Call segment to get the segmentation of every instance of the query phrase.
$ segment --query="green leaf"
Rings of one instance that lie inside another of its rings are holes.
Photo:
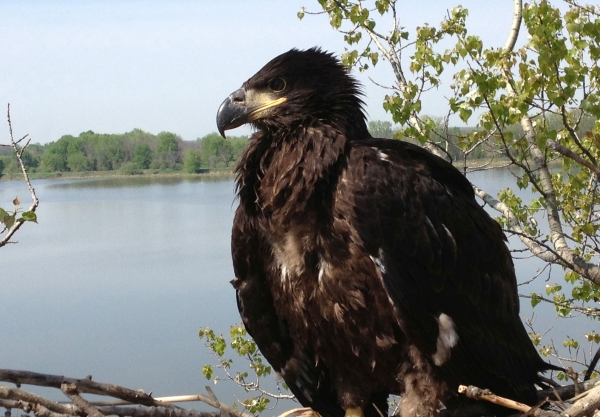
[[[536,293],[531,293],[531,304],[532,308],[533,308],[538,305],[541,301],[541,300]]]
[[[562,288],[560,285],[556,284],[550,284],[546,285],[546,291],[547,295],[550,295],[557,292],[561,290]]]
[[[2,222],[5,224],[6,228],[11,228],[14,224],[16,220],[16,214],[17,214],[16,212],[11,215],[8,215],[4,217]]]
[[[593,223],[587,223],[581,227],[581,229],[586,235],[590,236],[594,236],[595,234],[595,227]]]
[[[216,341],[213,346],[214,352],[219,356],[223,356],[224,352],[226,348],[226,344],[224,340],[221,337],[220,340]]]
[[[27,211],[22,214],[21,219],[25,220],[23,221],[28,221],[37,223],[37,216],[35,212],[31,211]]]
[[[211,365],[204,365],[202,368],[202,372],[204,376],[205,376],[207,380],[210,380],[213,374],[213,369]]]
[[[595,343],[600,343],[600,333],[596,333],[593,329],[591,332],[587,333],[585,333],[585,338],[589,341]]]
[[[462,121],[466,123],[470,117],[472,113],[472,110],[470,109],[461,107],[459,110],[459,116]]]

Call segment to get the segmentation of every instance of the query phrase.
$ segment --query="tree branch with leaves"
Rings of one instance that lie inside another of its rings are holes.
[[[9,243],[15,243],[10,240],[21,226],[28,221],[33,222],[37,222],[37,216],[35,211],[40,203],[36,195],[35,190],[31,184],[27,170],[22,158],[23,152],[30,142],[30,138],[26,135],[16,141],[14,138],[12,124],[10,116],[10,105],[8,105],[7,116],[9,131],[10,144],[5,144],[0,146],[10,146],[13,150],[22,170],[23,175],[31,196],[32,202],[27,211],[23,211],[20,207],[20,201],[17,196],[13,201],[13,209],[8,211],[0,207],[0,224],[4,227],[0,232],[5,234],[0,238],[0,248]],[[23,146],[20,144],[26,140]]]

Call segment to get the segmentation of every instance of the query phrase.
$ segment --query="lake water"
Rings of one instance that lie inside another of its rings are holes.
[[[155,396],[179,395],[203,392],[207,382],[201,373],[202,364],[215,363],[198,337],[200,327],[209,326],[222,333],[228,333],[229,325],[240,321],[235,304],[234,292],[229,283],[233,276],[229,249],[230,229],[235,205],[233,180],[132,177],[124,178],[73,180],[42,180],[33,182],[41,202],[38,211],[39,224],[26,224],[14,237],[19,243],[1,248],[0,292],[0,367],[79,377],[91,374],[95,380],[153,392]],[[470,180],[495,194],[511,178],[508,171],[494,170],[472,174]],[[28,192],[22,182],[1,182],[0,187],[0,206],[7,208],[15,195],[28,207]],[[569,321],[554,337],[558,345],[565,333],[582,340],[583,330],[591,324]],[[553,309],[538,306],[538,330],[543,331],[556,324]],[[517,261],[519,280],[528,280],[542,264],[535,260]],[[221,401],[233,403],[230,388],[220,383],[215,390]],[[530,316],[529,300],[523,300],[523,313]],[[535,284],[539,290],[546,284],[540,278]],[[532,285],[519,291],[529,295]],[[561,277],[560,268],[555,268],[556,277]]]

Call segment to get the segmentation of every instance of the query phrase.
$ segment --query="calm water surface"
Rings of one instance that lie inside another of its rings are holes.
[[[20,242],[0,249],[2,268],[0,272],[0,367],[80,377],[91,374],[96,380],[154,392],[155,397],[203,392],[207,382],[200,372],[202,365],[212,360],[197,335],[199,328],[208,325],[225,334],[230,324],[239,322],[233,290],[228,281],[233,277],[229,248],[230,230],[235,204],[232,180],[172,179],[134,178],[70,180],[45,180],[33,182],[41,202],[38,211],[39,224],[26,224],[15,237]],[[471,181],[495,194],[511,175],[508,171],[494,170],[470,175]],[[7,207],[16,195],[28,206],[26,188],[20,182],[1,182],[0,187],[0,206]],[[529,280],[543,264],[535,260],[517,261],[519,281]],[[557,323],[552,309],[537,307],[537,328],[542,332]],[[585,327],[578,322],[570,321],[559,329],[557,340],[566,333],[581,340]],[[232,402],[230,391],[219,383],[215,390],[222,401]],[[530,301],[524,300],[523,313],[531,317]],[[546,284],[541,277],[534,285],[538,291]],[[530,286],[520,288],[520,292],[528,294],[533,290]],[[556,277],[562,276],[555,267]]]
[[[229,246],[234,197],[232,181],[193,181],[177,179],[120,178],[93,180],[46,180],[33,183],[41,202],[38,211],[39,224],[26,224],[17,235],[18,244],[2,248],[0,323],[0,367],[81,377],[91,374],[94,379],[152,391],[159,396],[201,392],[206,382],[200,371],[202,364],[211,361],[197,335],[200,327],[209,325],[222,332],[227,332],[229,324],[239,322],[233,290],[228,281],[233,277]],[[24,203],[28,194],[19,182],[2,182],[0,186],[0,204],[6,206],[17,194]]]

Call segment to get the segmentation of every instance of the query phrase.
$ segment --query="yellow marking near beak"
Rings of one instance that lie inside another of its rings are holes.
[[[364,417],[364,414],[361,408],[347,408],[345,412],[345,417]]]
[[[275,99],[256,109],[249,114],[250,118],[261,112],[277,106],[285,102],[288,99],[285,97],[280,97],[282,98]]]

